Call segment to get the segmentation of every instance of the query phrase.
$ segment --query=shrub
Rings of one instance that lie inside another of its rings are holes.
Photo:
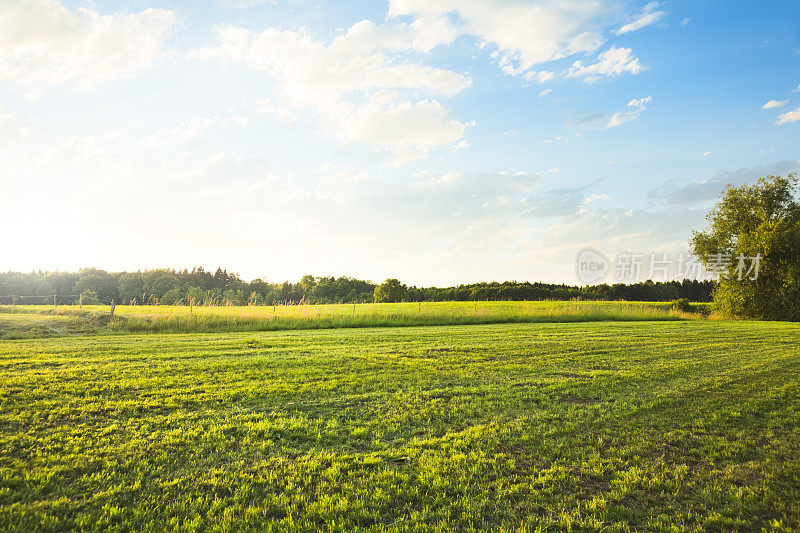
[[[694,307],[688,299],[684,298],[680,298],[672,301],[672,309],[677,311],[686,312],[694,312]]]

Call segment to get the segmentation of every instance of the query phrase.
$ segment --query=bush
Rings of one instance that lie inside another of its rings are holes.
[[[688,299],[684,298],[680,298],[672,301],[672,309],[677,311],[686,312],[694,312],[694,307]]]

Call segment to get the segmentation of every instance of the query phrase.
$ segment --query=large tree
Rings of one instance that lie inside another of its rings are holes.
[[[721,276],[713,298],[719,310],[730,315],[748,318],[775,320],[800,320],[800,228],[800,204],[798,200],[798,180],[795,173],[784,177],[769,176],[758,180],[755,184],[736,187],[728,185],[714,209],[708,215],[709,227],[703,231],[693,233],[691,244],[693,251],[708,268],[717,269]],[[757,262],[758,272],[753,268]]]
[[[375,288],[374,293],[374,301],[377,303],[382,303],[386,302],[390,303],[403,301],[405,299],[407,292],[407,286],[403,284],[397,279],[387,279],[385,282]]]

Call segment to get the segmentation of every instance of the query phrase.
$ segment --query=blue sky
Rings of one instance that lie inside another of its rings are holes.
[[[249,278],[296,279],[305,273],[355,276],[379,281],[389,276],[420,285],[509,279],[575,282],[574,257],[589,246],[606,254],[684,252],[691,229],[697,229],[725,183],[741,184],[768,173],[784,174],[800,167],[800,3],[777,2],[426,0],[327,3],[284,0],[151,1],[109,2],[15,0],[0,3],[0,190],[7,225],[0,270],[65,269],[94,266],[111,270],[222,265]]]

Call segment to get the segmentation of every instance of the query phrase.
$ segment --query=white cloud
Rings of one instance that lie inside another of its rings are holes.
[[[780,101],[774,100],[770,100],[763,105],[761,109],[769,109],[782,107],[784,105],[789,102],[789,99],[787,99]]]
[[[524,76],[526,80],[531,81],[535,81],[539,83],[544,83],[554,78],[555,74],[549,71],[527,71]]]
[[[362,143],[391,151],[403,161],[423,157],[432,149],[441,146],[459,147],[468,123],[460,122],[438,100],[416,96],[418,92],[449,97],[458,93],[470,85],[470,78],[451,71],[404,59],[394,52],[426,51],[437,42],[428,26],[436,22],[378,25],[366,20],[357,23],[328,43],[314,39],[305,30],[294,31],[271,28],[257,34],[238,27],[227,26],[217,29],[218,46],[190,52],[192,57],[225,61],[244,61],[254,70],[267,73],[276,83],[273,97],[279,105],[298,111],[310,108],[323,132],[347,142]]]
[[[43,215],[28,223],[23,231],[9,233],[7,245],[20,252],[5,262],[6,268],[77,268],[88,265],[111,269],[234,265],[246,278],[293,279],[300,273],[345,274],[380,280],[390,275],[418,283],[453,283],[489,277],[512,279],[528,274],[530,266],[511,264],[539,232],[547,217],[569,216],[597,198],[587,198],[582,189],[543,190],[539,176],[523,172],[474,173],[455,170],[421,172],[414,176],[386,173],[382,178],[357,166],[328,164],[300,175],[272,169],[269,161],[236,157],[178,138],[176,148],[163,152],[140,142],[112,142],[101,131],[94,137],[39,136],[10,145],[0,143],[0,158],[11,162],[6,171],[18,179],[0,181],[0,196],[36,198]],[[30,205],[12,201],[3,213],[12,218],[22,217]],[[283,250],[281,262],[268,261],[276,249]],[[92,242],[76,242],[73,236],[89,234]],[[152,202],[154,192],[170,202]],[[92,205],[92,209],[75,209],[75,205]],[[130,249],[144,250],[131,256]],[[182,127],[193,127],[190,119]]]
[[[540,97],[544,97],[551,93],[553,89],[549,88],[547,89],[545,89],[539,92],[538,96]]]
[[[575,61],[573,64],[566,72],[567,77],[582,77],[586,83],[593,83],[598,81],[603,77],[611,77],[618,76],[626,72],[633,74],[637,74],[646,68],[639,62],[638,58],[633,57],[629,48],[618,48],[613,46],[599,55],[596,62],[589,65],[585,65],[580,61]]]
[[[606,124],[606,128],[611,128],[616,127],[628,122],[635,120],[647,107],[652,101],[652,98],[648,96],[644,98],[631,100],[627,105],[626,109],[615,113],[608,121]]]
[[[654,11],[658,6],[658,2],[651,2],[646,5],[642,13],[633,21],[620,27],[615,33],[619,35],[639,30],[654,23],[663,17],[667,13],[664,11]]]
[[[222,6],[228,8],[247,8],[258,5],[262,5],[266,4],[273,5],[277,5],[279,0],[217,0],[217,3]]]
[[[585,202],[577,212],[563,216],[547,229],[536,252],[542,262],[563,265],[574,259],[577,251],[587,247],[598,249],[608,257],[612,257],[624,251],[636,250],[643,253],[656,252],[685,248],[692,227],[702,226],[705,210],[694,210],[681,206],[673,206],[657,211],[636,209],[604,208]]]
[[[11,143],[19,140],[26,136],[26,128],[21,122],[16,113],[12,113],[6,109],[7,108],[0,102],[0,142],[3,146],[8,147]]]
[[[457,32],[477,37],[481,46],[494,48],[494,56],[502,70],[507,74],[523,75],[535,65],[563,58],[577,53],[594,51],[602,44],[603,39],[596,29],[598,19],[608,13],[608,6],[596,0],[574,0],[566,2],[549,2],[523,3],[512,0],[474,0],[467,2],[459,0],[390,0],[389,17],[415,16],[417,21],[438,20],[453,16],[458,20]]]
[[[800,107],[782,114],[778,117],[777,125],[782,125],[795,122],[800,121]]]
[[[757,178],[772,175],[780,176],[793,172],[797,172],[800,167],[800,162],[783,161],[755,167],[745,167],[734,170],[720,172],[709,178],[686,183],[676,182],[671,182],[649,192],[647,196],[649,200],[668,205],[680,205],[689,206],[699,204],[716,198],[722,191],[727,183],[736,186],[754,182]]]
[[[175,23],[175,15],[171,11],[159,9],[147,9],[138,13],[119,12],[112,14],[101,14],[94,10],[83,8],[72,11],[55,0],[0,1],[0,79],[9,80],[40,90],[44,87],[69,83],[88,85],[100,80],[122,78],[151,65],[163,54],[162,43],[167,32]]]
[[[610,196],[606,194],[601,194],[593,193],[584,199],[583,205],[587,205],[594,202],[599,201],[606,200],[610,200]]]
[[[702,156],[706,157],[712,154],[711,153],[710,151],[709,151],[705,151],[707,152],[702,153]]]
[[[224,116],[194,116],[182,120],[179,126],[162,130],[156,130],[143,140],[143,144],[148,147],[161,147],[189,141],[197,141],[204,140],[210,130],[236,127],[240,128],[245,127],[249,124],[250,118],[246,116],[232,113]]]
[[[454,119],[451,112],[437,101],[425,99],[414,102],[397,98],[393,93],[375,93],[365,104],[348,109],[344,106],[337,106],[337,110],[347,111],[343,114],[334,114],[323,119],[330,135],[339,135],[344,141],[360,143],[369,143],[374,146],[392,151],[398,158],[396,162],[401,163],[425,157],[430,150],[438,146],[455,146],[462,138],[470,123],[462,123]]]
[[[690,23],[691,19],[687,17],[688,18],[683,18],[680,24],[682,26],[686,26]]]

